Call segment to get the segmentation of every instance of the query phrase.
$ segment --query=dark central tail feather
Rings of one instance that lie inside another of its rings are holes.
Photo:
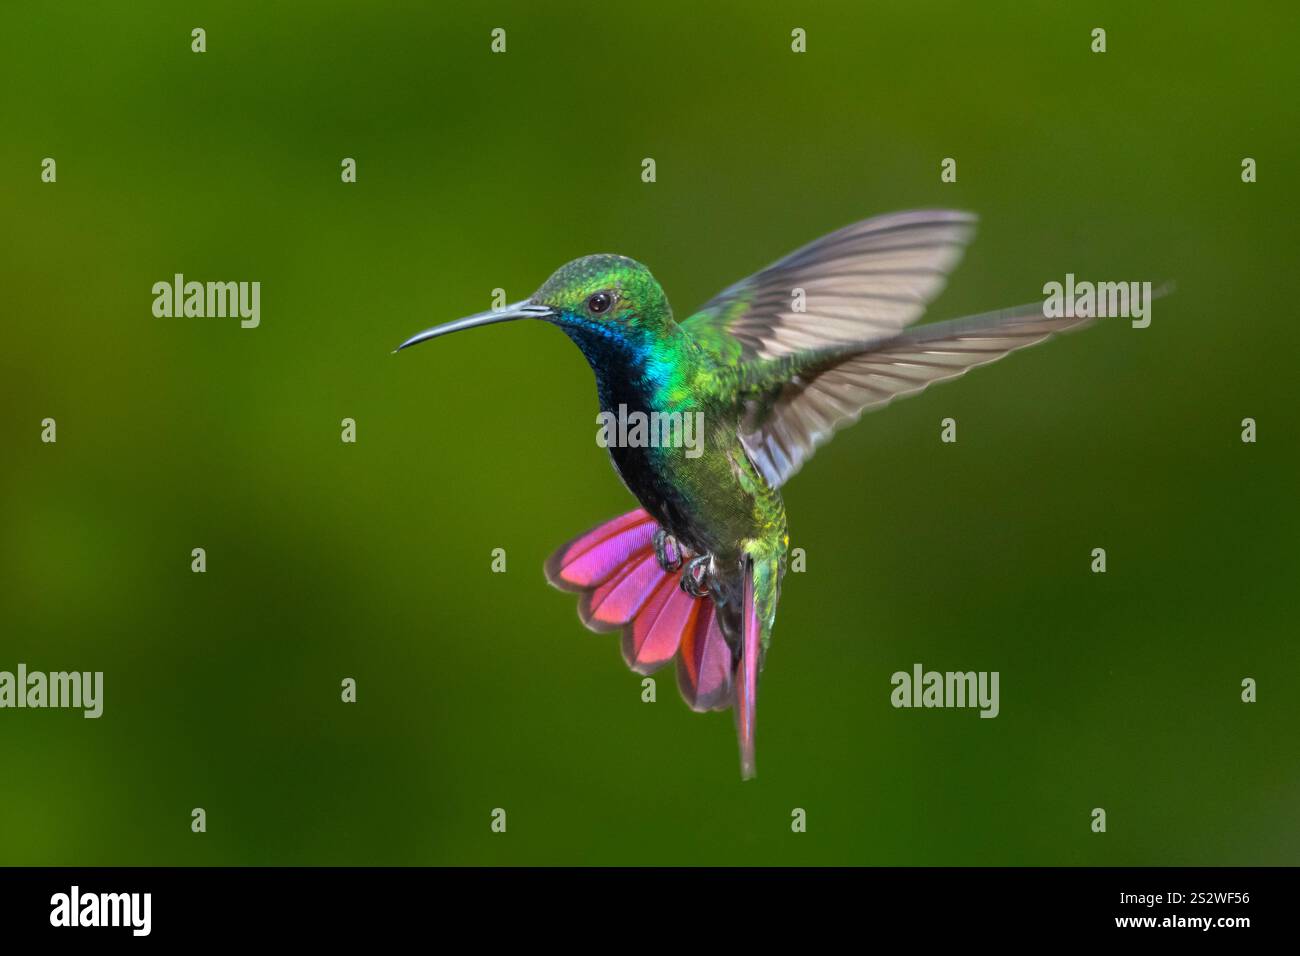
[[[545,564],[545,573],[552,586],[580,594],[579,614],[585,625],[596,631],[622,630],[622,652],[629,667],[640,674],[652,673],[676,657],[679,690],[687,704],[696,711],[723,710],[737,702],[743,776],[753,776],[753,719],[757,677],[757,653],[752,668],[745,666],[744,654],[734,654],[724,638],[717,609],[710,597],[693,598],[679,588],[683,570],[665,572],[655,556],[653,538],[658,525],[644,510],[638,509],[597,527],[558,549]],[[747,641],[752,594],[747,590],[745,637]]]
[[[745,563],[742,620],[742,648],[737,668],[736,691],[736,726],[740,750],[742,779],[751,779],[756,775],[755,754],[755,734],[757,689],[760,666],[762,629],[755,599],[753,559],[747,558]]]

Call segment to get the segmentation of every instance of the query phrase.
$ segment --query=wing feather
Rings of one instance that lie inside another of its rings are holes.
[[[803,351],[890,338],[921,316],[926,305],[937,295],[973,233],[976,219],[972,214],[948,210],[919,210],[885,215],[855,223],[811,243],[721,292],[682,325],[719,356],[747,361],[770,359]]]
[[[856,420],[866,411],[884,406],[896,398],[921,391],[932,383],[959,376],[968,370],[1045,339],[1054,334],[1082,326],[1094,320],[1086,317],[1044,318],[1041,302],[1020,307],[916,328],[892,338],[840,354],[812,366],[779,385],[765,401],[752,403],[741,427],[741,438],[753,462],[775,488],[784,483],[834,432]]]

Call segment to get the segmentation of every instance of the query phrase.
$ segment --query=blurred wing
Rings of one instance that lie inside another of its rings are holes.
[[[1087,317],[1044,318],[1042,302],[982,315],[924,326],[861,350],[814,363],[748,406],[741,428],[741,438],[752,461],[774,488],[780,486],[838,429],[856,420],[865,411],[886,405],[895,398],[921,391],[932,383],[952,378],[1058,333],[1093,321]]]
[[[927,303],[937,295],[973,233],[976,217],[968,213],[944,210],[923,210],[890,214],[859,222],[823,237],[718,294],[682,325],[718,358],[733,361],[768,359],[809,350],[889,339],[921,316]]]

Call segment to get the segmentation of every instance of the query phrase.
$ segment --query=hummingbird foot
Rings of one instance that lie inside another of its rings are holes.
[[[697,598],[711,596],[714,571],[712,555],[705,554],[691,559],[687,564],[681,579],[680,586],[685,593]]]
[[[675,572],[681,568],[684,560],[684,552],[677,540],[660,527],[655,533],[653,539],[656,558],[661,568],[666,572]]]

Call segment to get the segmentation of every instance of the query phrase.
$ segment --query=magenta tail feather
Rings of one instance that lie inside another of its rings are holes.
[[[698,607],[696,622],[684,633],[677,669],[679,691],[689,707],[697,711],[724,710],[732,705],[732,654],[719,625],[712,600],[708,598],[691,599]]]
[[[546,563],[545,572],[550,583],[555,587],[571,591],[580,591],[596,587],[621,570],[633,554],[653,545],[653,536],[656,526],[652,518],[642,509],[636,509],[579,536],[557,550]]]
[[[745,578],[744,639],[739,661],[724,637],[712,598],[694,598],[679,587],[683,571],[664,571],[654,553],[655,521],[640,508],[596,527],[559,548],[546,563],[545,572],[551,585],[580,594],[578,613],[586,627],[596,631],[622,630],[622,653],[629,668],[641,674],[651,674],[675,658],[678,688],[687,705],[698,711],[723,710],[736,704],[742,771],[746,780],[754,775],[754,732],[760,633],[754,605],[752,571]]]
[[[625,660],[630,668],[642,674],[652,673],[669,662],[677,655],[684,632],[689,628],[691,616],[696,612],[694,600],[679,589],[676,576],[663,573],[656,592],[624,631],[623,650]]]

